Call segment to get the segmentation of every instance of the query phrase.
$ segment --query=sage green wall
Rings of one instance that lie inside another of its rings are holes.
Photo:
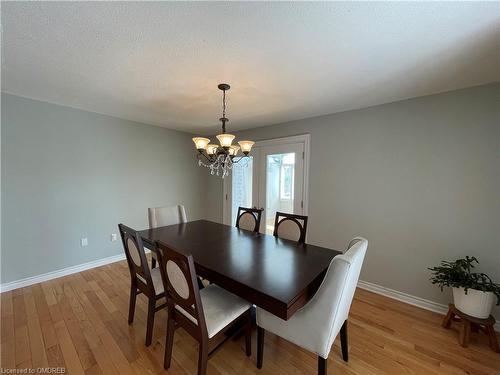
[[[207,172],[197,167],[190,135],[183,133],[70,108],[8,95],[2,94],[1,116],[2,176],[2,217],[1,282],[3,283],[122,253],[121,241],[110,242],[110,233],[118,233],[117,224],[122,222],[139,229],[147,228],[147,207],[180,203],[185,204],[189,220],[204,217],[205,205],[203,187]],[[88,237],[89,247],[80,247],[80,237]]]
[[[311,134],[311,164],[309,190],[309,242],[338,249],[344,249],[350,238],[358,234],[369,238],[370,246],[362,273],[363,280],[439,302],[447,302],[450,295],[429,284],[427,267],[444,260],[475,254],[481,261],[480,269],[500,279],[500,83],[477,87],[326,116],[286,123],[240,132],[238,136],[260,140],[307,133]],[[191,135],[87,112],[2,94],[2,258],[2,283],[121,253],[120,242],[109,243],[109,234],[116,231],[116,224],[122,221],[139,228],[148,226],[145,207],[180,202],[187,206],[189,219],[204,217],[222,221],[222,183],[203,169],[193,167]],[[80,248],[79,239],[84,236],[89,237],[89,247]],[[500,319],[500,309],[496,308],[495,315]]]
[[[254,129],[237,133],[237,137],[260,140],[311,133],[308,242],[343,250],[350,239],[359,234],[369,239],[369,249],[360,279],[438,302],[449,302],[450,295],[429,284],[427,267],[437,264],[442,259],[454,259],[472,254],[480,259],[480,268],[500,282],[500,83],[477,87],[357,110]],[[223,198],[220,185],[211,200]],[[500,319],[500,309],[496,308],[496,316]]]

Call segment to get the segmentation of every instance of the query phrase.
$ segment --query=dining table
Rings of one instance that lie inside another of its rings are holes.
[[[207,220],[197,220],[189,222],[143,230],[138,232],[146,247],[157,252],[155,244],[157,240],[172,249],[193,256],[197,275],[272,313],[282,319],[287,320],[310,300],[319,287],[333,258],[343,252],[314,245],[279,238],[271,235],[249,231]]]

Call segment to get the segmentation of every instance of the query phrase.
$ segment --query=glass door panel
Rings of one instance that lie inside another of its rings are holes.
[[[274,223],[276,212],[294,213],[294,188],[295,166],[295,153],[283,153],[277,154],[267,155],[266,168],[266,193],[265,220],[265,232],[272,235],[274,228]]]
[[[303,167],[304,163],[303,158],[304,145],[300,143],[298,144],[288,144],[273,146],[264,146],[259,149],[260,157],[259,170],[260,168],[259,190],[258,199],[259,207],[264,208],[264,216],[261,222],[261,233],[273,234],[276,212],[299,214],[303,214],[303,186],[304,182]]]
[[[305,141],[285,143],[281,138],[273,145],[273,140],[260,142],[252,149],[252,156],[243,159],[234,165],[229,177],[224,180],[224,187],[223,220],[225,224],[234,226],[236,222],[238,207],[256,207],[264,210],[261,222],[260,233],[273,234],[275,216],[277,211],[296,214],[304,214],[305,187],[306,183],[304,169]]]
[[[233,164],[233,168],[231,172],[232,177],[231,186],[232,199],[231,200],[231,225],[235,225],[238,211],[238,207],[252,207],[252,200],[253,168],[253,157],[249,157],[241,160],[239,163]]]

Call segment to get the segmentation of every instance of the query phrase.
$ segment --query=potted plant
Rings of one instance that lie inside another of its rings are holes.
[[[434,273],[430,279],[432,283],[440,286],[442,291],[445,286],[453,288],[453,296],[455,307],[462,312],[471,316],[483,319],[488,318],[496,299],[496,304],[500,305],[500,285],[493,282],[490,277],[483,273],[472,272],[475,263],[479,263],[475,257],[466,256],[466,259],[458,259],[454,262],[442,261],[440,265],[436,267],[428,268]]]

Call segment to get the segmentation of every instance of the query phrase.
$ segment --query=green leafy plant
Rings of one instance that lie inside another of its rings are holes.
[[[439,285],[442,291],[445,286],[459,288],[464,288],[466,295],[468,289],[474,289],[486,292],[493,292],[497,298],[497,305],[500,305],[500,284],[494,283],[490,277],[483,273],[472,272],[474,267],[474,263],[479,264],[478,260],[474,257],[465,256],[467,257],[464,259],[458,259],[452,262],[446,261],[442,261],[438,267],[427,268],[433,272],[430,282]]]

